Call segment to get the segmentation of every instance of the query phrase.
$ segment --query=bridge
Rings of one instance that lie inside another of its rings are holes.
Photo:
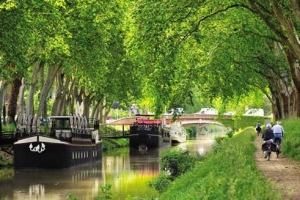
[[[216,119],[218,115],[204,114],[183,114],[177,119],[176,120],[177,123],[180,122],[183,124],[202,124],[213,123],[217,123]],[[130,125],[137,121],[135,120],[141,116],[134,116],[132,117],[121,118],[110,122],[105,125]],[[173,120],[173,116],[171,115],[162,115],[160,119],[161,119],[164,125],[168,125],[174,123]],[[232,116],[226,115],[224,115],[223,118],[226,119],[232,119]]]
[[[185,127],[192,126],[196,126],[199,128],[208,124],[212,124],[223,125],[215,120],[217,116],[218,115],[202,114],[183,114],[175,121],[180,123]],[[106,138],[128,138],[130,125],[132,125],[136,120],[140,116],[135,116],[131,117],[128,117],[119,119],[106,124],[102,124],[101,126],[113,126],[118,130],[112,133],[105,133],[101,134],[101,137]],[[0,132],[0,146],[12,145],[16,140],[14,133],[4,133]],[[174,117],[171,115],[163,115],[162,114],[161,119],[164,125],[168,125],[174,123],[172,118]],[[232,119],[231,118],[231,116],[224,116],[224,118]]]
[[[179,117],[176,121],[176,123],[181,123],[183,127],[195,126],[198,128],[200,128],[209,124],[214,124],[219,125],[223,125],[215,120],[217,116],[218,115],[204,114],[184,114]],[[134,117],[129,117],[118,119],[102,125],[103,126],[112,126],[119,130],[113,133],[109,133],[101,134],[101,137],[106,138],[128,138],[130,125],[131,125],[135,122],[137,118],[141,117],[143,116],[132,116]],[[169,125],[173,123],[174,123],[172,115],[162,115],[160,119],[162,120],[164,126],[165,125]],[[231,116],[224,116],[225,119],[232,119]]]
[[[177,120],[176,118],[176,122],[182,122],[183,124],[186,123],[193,121],[196,123],[194,124],[200,124],[204,123],[211,122],[211,123],[216,122],[216,117],[217,119],[218,115],[208,114],[182,114]],[[171,115],[162,115],[161,120],[162,120],[164,124],[169,124],[173,123],[173,116]],[[224,119],[232,119],[232,116],[228,115],[225,115],[221,117]]]

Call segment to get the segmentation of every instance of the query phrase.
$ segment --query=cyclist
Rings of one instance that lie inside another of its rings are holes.
[[[282,126],[281,126],[279,121],[277,121],[276,126],[275,124],[272,128],[274,135],[274,139],[275,143],[277,141],[279,141],[279,152],[281,151],[280,147],[282,142],[282,138],[284,133],[284,130]]]
[[[266,128],[263,133],[262,136],[262,137],[264,141],[263,145],[263,149],[265,149],[264,147],[267,142],[269,142],[273,143],[274,134],[273,133],[272,126],[271,124],[267,124],[266,127]],[[264,158],[267,158],[267,151],[264,151]]]

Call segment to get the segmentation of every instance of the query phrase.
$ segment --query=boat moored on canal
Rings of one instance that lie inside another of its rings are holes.
[[[49,125],[50,133],[42,133],[36,128],[34,133],[31,126],[31,131],[18,129],[18,139],[14,144],[14,168],[66,168],[91,162],[95,162],[101,159],[102,155],[102,141],[98,135],[98,125],[94,123],[93,127],[89,128],[86,117],[73,115],[75,116],[53,116],[49,117]]]
[[[144,148],[142,149],[149,148],[154,148],[159,147],[165,144],[170,144],[170,137],[168,133],[164,131],[163,127],[162,126],[162,121],[158,119],[150,119],[148,115],[147,114],[147,118],[143,118],[143,117],[136,118],[136,122],[135,122],[130,126],[129,143],[130,147],[137,148]]]
[[[171,144],[174,145],[181,143],[182,143],[186,142],[187,138],[186,132],[184,128],[181,124],[177,123],[175,123],[170,125],[170,136]]]

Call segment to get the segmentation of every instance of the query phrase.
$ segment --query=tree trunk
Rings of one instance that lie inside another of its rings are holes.
[[[23,77],[21,81],[22,83],[22,84],[20,88],[20,94],[18,100],[19,109],[18,110],[18,116],[20,116],[21,117],[25,112],[26,111],[24,98],[25,86],[25,78]]]
[[[8,82],[6,80],[2,80],[1,82],[0,80],[0,114],[2,117],[0,118],[4,119],[2,118],[3,116],[2,114],[3,112],[5,100],[5,97],[6,89],[8,85]]]
[[[84,105],[83,114],[85,116],[88,118],[90,118],[90,112],[89,112],[91,105],[92,100],[92,96],[90,95],[84,95],[84,99],[83,100],[84,104],[82,105]]]
[[[21,79],[18,78],[13,80],[13,84],[11,90],[10,96],[9,99],[8,108],[7,112],[8,118],[7,122],[10,123],[15,123],[15,117],[17,113],[17,105],[18,97],[21,85],[22,85]]]
[[[34,116],[34,95],[36,91],[36,87],[38,80],[38,74],[42,74],[43,72],[42,70],[44,66],[45,62],[41,61],[40,63],[35,63],[32,74],[31,79],[29,91],[28,100],[28,104],[27,115]]]
[[[289,72],[291,76],[293,83],[289,85],[290,87],[288,95],[289,99],[286,99],[284,95],[282,95],[283,101],[288,101],[282,105],[286,107],[282,110],[282,114],[278,109],[277,117],[283,118],[295,116],[300,117],[300,105],[299,101],[300,91],[300,73],[299,69],[300,53],[300,41],[295,27],[299,26],[300,17],[299,15],[300,11],[300,7],[298,2],[294,0],[289,0],[290,4],[282,5],[282,1],[274,0],[267,1],[263,2],[263,1],[260,2],[252,0],[248,0],[249,3],[252,10],[256,12],[269,28],[280,40],[281,45],[284,47],[283,50],[286,56],[289,66]],[[281,105],[277,105],[277,107],[283,106]]]
[[[62,66],[60,62],[57,66],[49,67],[48,66],[48,71],[45,83],[43,85],[41,92],[39,103],[40,103],[37,112],[37,117],[40,117],[45,118],[47,114],[44,113],[47,107],[47,98],[55,77],[59,71]]]
[[[56,80],[57,80],[56,83],[57,83],[55,88],[54,97],[53,95],[54,101],[54,103],[53,103],[51,115],[61,115],[61,108],[63,96],[63,83],[64,75],[63,73],[59,73],[58,75],[57,73]]]

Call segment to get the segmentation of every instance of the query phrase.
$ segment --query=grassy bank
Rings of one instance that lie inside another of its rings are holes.
[[[207,157],[204,162],[197,164],[195,169],[185,174],[171,184],[167,191],[161,194],[159,198],[160,200],[169,199],[189,199],[193,200],[198,199],[267,199],[280,199],[280,193],[273,190],[271,183],[267,182],[257,168],[253,155],[256,149],[253,143],[256,136],[253,128],[249,128],[235,135],[231,138],[226,138],[221,144],[216,146],[212,152]]]
[[[285,131],[282,144],[282,151],[285,156],[288,157],[292,158],[292,159],[300,161],[300,139],[299,134],[300,136],[300,129],[299,127],[300,121],[299,117],[298,119],[291,119],[282,121],[282,125]]]
[[[125,138],[115,139],[110,139],[106,138],[101,141],[103,141],[102,146],[102,148],[104,152],[112,150],[118,148],[124,147],[128,147],[129,143],[129,140]]]

